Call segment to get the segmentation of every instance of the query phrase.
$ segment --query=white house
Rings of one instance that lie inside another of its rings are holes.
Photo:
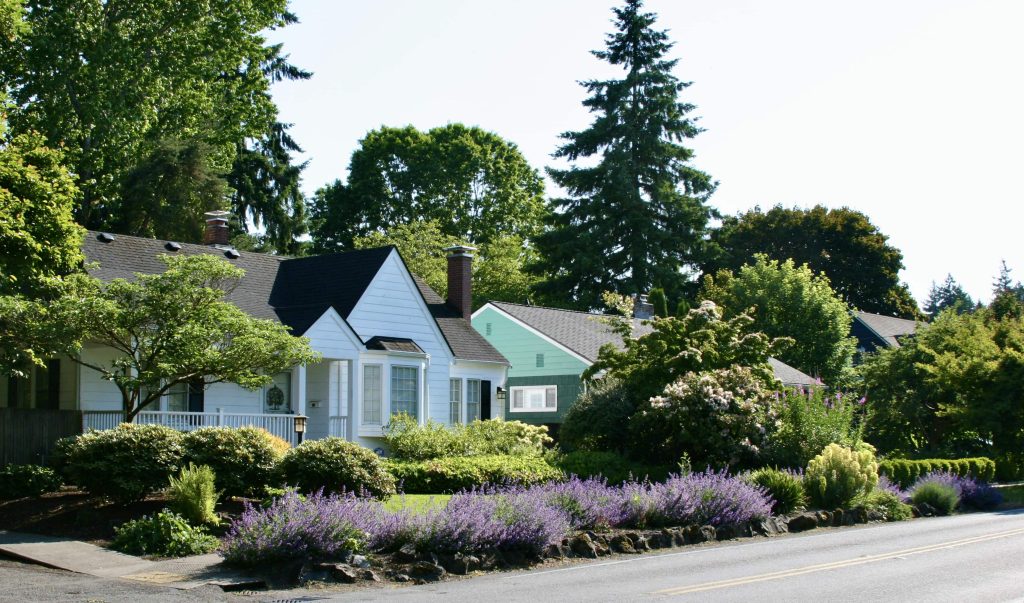
[[[139,414],[138,422],[162,423],[184,429],[205,425],[257,425],[294,442],[295,415],[308,416],[305,438],[340,436],[372,448],[381,446],[382,427],[394,412],[404,411],[424,422],[429,418],[445,424],[502,416],[504,390],[509,362],[470,326],[472,248],[449,248],[449,294],[447,302],[410,272],[394,246],[299,259],[238,251],[227,245],[225,215],[208,215],[206,246],[94,232],[88,233],[83,249],[88,261],[99,263],[90,272],[104,281],[163,270],[159,255],[217,254],[245,270],[245,277],[227,299],[253,316],[278,321],[292,328],[292,334],[308,337],[323,361],[273,376],[273,384],[255,392],[230,384],[215,384],[205,389],[182,386],[161,399],[159,406]],[[0,406],[81,409],[85,428],[108,428],[120,421],[120,394],[112,383],[102,380],[97,372],[66,359],[52,359],[45,368],[36,368],[31,379],[0,378]],[[111,349],[88,345],[80,354],[95,357],[113,353]]]

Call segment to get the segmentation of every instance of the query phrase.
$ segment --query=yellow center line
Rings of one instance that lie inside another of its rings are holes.
[[[819,564],[732,579],[710,582],[689,586],[669,588],[653,592],[652,594],[674,596],[786,578],[817,572],[855,566],[904,556],[924,553],[973,544],[986,541],[1018,535],[1024,535],[1024,527],[996,533],[940,543],[869,556],[865,556],[839,561]]]

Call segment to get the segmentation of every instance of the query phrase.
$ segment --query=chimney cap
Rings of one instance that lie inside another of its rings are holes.
[[[218,220],[228,221],[227,220],[230,214],[228,211],[222,210],[214,210],[203,213],[207,222]]]
[[[478,249],[475,247],[464,245],[455,245],[443,249],[443,251],[449,252],[449,257],[456,256],[465,256],[472,257],[472,252]]]

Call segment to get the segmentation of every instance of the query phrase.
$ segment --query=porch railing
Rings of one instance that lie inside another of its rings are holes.
[[[251,426],[261,428],[295,445],[296,439],[294,428],[294,415],[280,414],[251,414],[214,412],[141,411],[134,420],[138,424],[161,424],[182,431],[189,431],[203,427],[236,427]],[[83,411],[83,431],[110,429],[115,427],[123,421],[123,413],[119,411]]]
[[[347,438],[347,426],[348,416],[331,416],[329,419],[329,436],[336,437]]]

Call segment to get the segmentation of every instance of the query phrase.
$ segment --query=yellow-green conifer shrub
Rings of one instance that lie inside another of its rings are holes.
[[[855,449],[846,448],[836,444],[830,444],[817,456],[809,462],[804,479],[806,494],[812,505],[828,510],[847,507],[857,497],[871,492],[878,483],[878,468],[873,449],[868,446],[859,446]]]

